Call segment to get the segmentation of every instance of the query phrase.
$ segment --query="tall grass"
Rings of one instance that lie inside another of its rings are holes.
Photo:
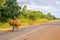
[[[38,19],[33,21],[28,19],[20,18],[22,19],[18,19],[21,21],[21,28],[24,28],[25,26],[34,25],[35,24],[48,22],[48,20],[46,19]],[[11,28],[9,24],[10,19],[7,23],[1,23],[0,25],[0,29],[2,29]]]
[[[0,23],[0,29],[10,28],[9,23]]]

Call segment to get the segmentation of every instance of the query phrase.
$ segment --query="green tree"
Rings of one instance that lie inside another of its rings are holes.
[[[6,2],[6,0],[0,0],[0,8],[3,7]]]
[[[3,11],[2,7],[4,7],[4,5],[6,2],[6,0],[0,0],[0,18],[1,16],[2,11],[1,13],[2,9]]]
[[[24,17],[22,18],[26,18],[32,20],[41,19],[45,18],[44,19],[52,20],[56,18],[55,16],[51,15],[51,13],[50,12],[46,14],[44,14],[40,11],[37,11],[27,10],[27,6],[25,4],[24,7],[22,9],[22,14],[20,14]]]
[[[40,11],[33,11],[34,16],[35,14],[36,19],[40,19],[44,17],[42,17],[43,15],[44,14]]]
[[[56,19],[56,18],[53,14],[52,16],[50,12],[48,13],[47,14],[47,19],[50,20]]]
[[[27,6],[25,4],[22,10],[22,11],[26,11],[27,10]]]
[[[20,12],[21,14],[20,9],[22,8],[18,6],[17,1],[18,0],[7,0],[5,6],[6,7],[1,9],[2,13],[1,14],[1,18],[4,18],[6,20],[9,18],[17,17],[20,16]]]

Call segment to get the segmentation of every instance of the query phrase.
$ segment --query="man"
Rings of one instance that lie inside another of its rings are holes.
[[[12,18],[14,19],[10,22],[10,26],[12,26],[14,28],[11,30],[15,31],[15,29],[19,30],[19,27],[17,26],[20,26],[20,21],[15,18]]]

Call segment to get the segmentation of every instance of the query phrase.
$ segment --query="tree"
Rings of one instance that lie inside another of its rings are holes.
[[[56,19],[56,18],[53,14],[52,16],[50,12],[48,13],[47,14],[47,19],[50,20]]]
[[[1,16],[1,10],[3,6],[4,8],[4,4],[6,3],[6,0],[0,0],[0,18]]]
[[[20,16],[21,11],[20,13],[20,11],[21,7],[19,7],[16,0],[7,0],[5,4],[5,8],[2,8],[1,10],[2,14],[1,12],[1,18],[3,18],[7,20],[9,18],[17,17]]]
[[[22,9],[22,14],[23,16],[27,16],[27,11],[28,13],[27,6],[25,4]]]
[[[21,14],[23,18],[27,19],[25,18],[32,20],[43,19],[43,18],[46,19],[50,20],[55,19],[55,16],[51,15],[51,13],[50,12],[46,14],[44,14],[40,11],[37,11],[27,10],[27,6],[25,4],[24,7],[22,9],[22,14]]]
[[[26,11],[27,10],[27,6],[25,4],[22,10],[22,11]]]
[[[36,19],[35,15],[31,14],[29,17],[30,20],[36,20]]]
[[[43,15],[44,14],[40,11],[33,11],[34,16],[35,14],[36,19],[41,19]]]
[[[6,1],[7,0],[0,0],[0,7],[3,7]]]

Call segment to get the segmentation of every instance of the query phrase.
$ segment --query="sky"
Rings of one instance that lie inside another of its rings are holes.
[[[51,12],[53,16],[54,14],[56,18],[57,17],[60,18],[60,0],[17,0],[18,4],[21,6],[26,5],[28,10],[32,10],[39,11],[37,10],[44,12],[42,13],[46,13]]]

